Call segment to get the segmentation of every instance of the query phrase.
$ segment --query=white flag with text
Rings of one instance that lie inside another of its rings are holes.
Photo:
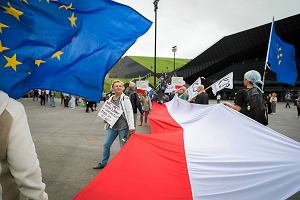
[[[219,91],[225,88],[232,89],[233,89],[233,72],[230,73],[222,78],[216,82],[210,87],[212,87],[212,91],[214,95],[216,95],[218,91]]]
[[[196,96],[197,96],[197,88],[200,84],[201,86],[201,78],[199,77],[188,89],[189,100],[190,100]]]

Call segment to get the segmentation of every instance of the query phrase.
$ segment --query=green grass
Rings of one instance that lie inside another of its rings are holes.
[[[165,58],[157,57],[157,73],[169,72],[173,71],[174,65],[173,61],[174,62],[173,58]],[[133,56],[129,56],[129,57],[152,71],[154,70],[153,67],[153,61],[154,63],[153,57]],[[126,83],[132,80],[133,79],[118,78],[114,78],[112,79],[106,78],[104,84],[104,91],[109,93],[110,89],[111,82],[118,79],[125,83]],[[189,60],[190,59],[185,59],[177,58],[175,59],[176,69],[177,69],[181,67],[186,64]],[[153,76],[152,76],[147,79],[148,80],[150,84],[154,85],[154,80]],[[158,77],[157,79],[157,85],[158,83]]]
[[[169,72],[173,71],[174,67],[174,59],[172,58],[167,58],[157,57],[156,61],[157,73]],[[154,58],[152,57],[133,56],[132,56],[129,56],[129,57],[152,71],[154,71],[153,66],[154,68]],[[181,67],[186,64],[189,60],[189,59],[176,58],[175,60],[175,64],[176,68],[177,69]]]
[[[109,92],[110,90],[111,83],[115,80],[120,80],[124,83],[127,83],[131,81],[133,79],[118,78],[114,78],[112,79],[106,78],[104,84],[104,90],[105,92]],[[150,82],[148,83],[154,85],[154,77],[152,76],[146,79],[147,80]],[[156,80],[157,84],[159,83],[158,79],[159,81],[158,77]]]

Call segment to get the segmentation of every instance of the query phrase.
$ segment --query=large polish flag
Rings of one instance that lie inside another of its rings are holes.
[[[150,122],[152,134],[133,134],[128,142],[103,170],[76,196],[73,200],[125,200],[143,199],[148,200],[188,199],[211,200],[264,200],[268,199],[277,200],[286,199],[300,190],[300,144],[293,140],[221,104],[215,105],[201,105],[191,104],[175,97],[171,102],[161,105],[155,104],[150,117]]]

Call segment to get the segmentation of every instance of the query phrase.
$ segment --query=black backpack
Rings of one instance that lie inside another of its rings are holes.
[[[268,120],[267,107],[265,104],[264,98],[262,93],[256,88],[250,88],[252,89],[246,89],[245,91],[244,89],[246,98],[245,103],[242,109],[242,113],[251,118],[264,125],[268,125]]]

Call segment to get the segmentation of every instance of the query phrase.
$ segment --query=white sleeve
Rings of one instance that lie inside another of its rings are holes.
[[[7,159],[10,171],[16,182],[21,193],[26,197],[31,199],[40,200],[47,200],[48,196],[45,192],[45,185],[42,181],[41,171],[34,144],[31,136],[26,114],[23,105],[19,103],[15,102],[9,102],[13,105],[8,105],[7,109],[11,114],[13,116],[13,120],[8,140]]]
[[[127,97],[128,98],[124,98],[124,103],[125,107],[128,120],[129,131],[130,130],[135,129],[134,123],[133,110],[131,103],[129,98]]]

